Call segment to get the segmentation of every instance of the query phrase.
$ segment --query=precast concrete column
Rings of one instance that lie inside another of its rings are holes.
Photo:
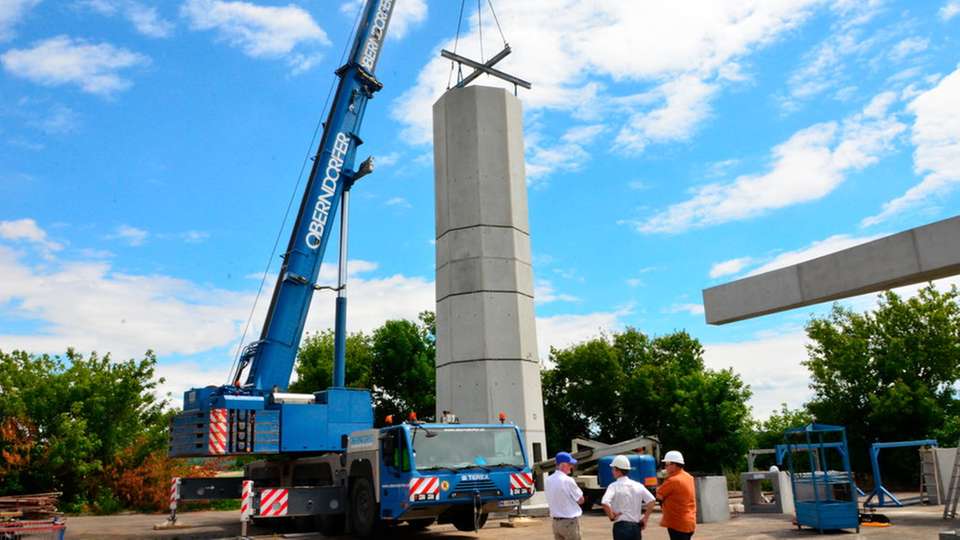
[[[502,89],[476,86],[449,90],[433,105],[436,209],[436,322],[437,414],[449,409],[464,423],[496,423],[501,411],[524,431],[529,459],[546,459],[542,396],[536,335],[521,105],[518,99]]]

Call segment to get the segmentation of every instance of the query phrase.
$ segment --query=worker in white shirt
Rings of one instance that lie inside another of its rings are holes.
[[[615,479],[607,488],[601,501],[604,510],[609,519],[614,522],[613,529],[613,540],[640,540],[644,529],[655,506],[655,498],[642,484],[628,477],[631,466],[629,459],[623,455],[616,455],[611,464],[612,472]]]
[[[569,476],[577,461],[569,452],[559,452],[555,457],[556,471],[545,480],[545,493],[552,522],[552,527],[555,540],[581,540],[579,519],[582,513],[581,505],[584,501],[583,493],[574,480]]]

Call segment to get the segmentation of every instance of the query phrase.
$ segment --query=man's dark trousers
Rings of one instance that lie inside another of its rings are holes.
[[[668,532],[670,540],[692,540],[693,532],[682,532],[674,530],[675,529],[668,528]]]
[[[641,540],[641,528],[639,523],[626,521],[620,521],[613,524],[613,540]]]

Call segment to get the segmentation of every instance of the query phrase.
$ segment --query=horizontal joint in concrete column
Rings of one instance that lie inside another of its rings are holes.
[[[449,361],[442,364],[436,364],[437,369],[447,366],[470,363],[495,362],[523,362],[536,364],[540,365],[538,361],[534,359],[516,358],[478,358],[474,359],[468,359]]]

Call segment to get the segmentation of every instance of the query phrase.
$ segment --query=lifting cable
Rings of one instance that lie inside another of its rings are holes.
[[[297,179],[282,220],[258,288],[258,290],[243,330],[227,380],[227,385],[239,380],[242,368],[240,362],[243,345],[268,275],[274,259],[294,202],[299,192],[299,187],[303,179],[304,172],[317,143],[317,138],[323,123],[335,87],[339,81],[339,77],[335,77],[331,82],[326,98],[309,143]],[[339,64],[343,65],[348,50],[353,40],[364,7],[362,2],[358,8],[351,31],[344,45]]]
[[[481,63],[485,62],[485,58],[483,44],[482,0],[477,0],[478,36],[479,42]],[[466,0],[461,0],[461,5],[459,11],[457,28],[453,52],[457,52],[462,25],[465,5]],[[499,20],[495,11],[492,0],[486,0],[505,48],[509,45],[506,39]],[[456,62],[451,61],[447,87],[448,91],[451,87],[451,84]],[[463,78],[462,65],[458,64],[457,71],[457,80],[458,84]]]

